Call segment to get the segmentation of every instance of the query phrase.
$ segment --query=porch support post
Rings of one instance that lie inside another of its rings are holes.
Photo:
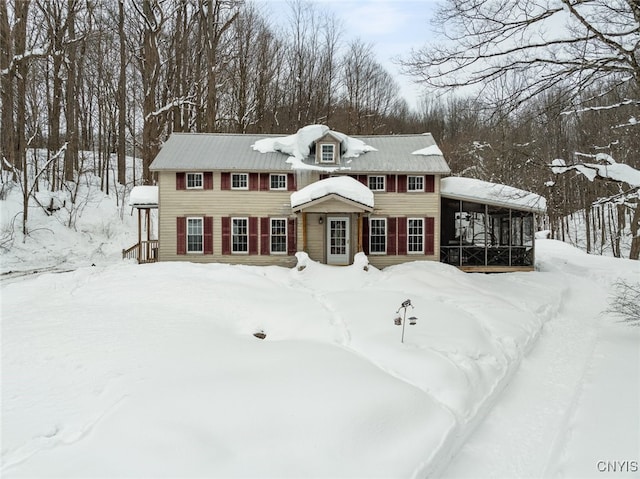
[[[358,213],[357,216],[357,221],[358,235],[357,244],[358,252],[363,252],[363,222],[362,213]]]
[[[302,251],[307,252],[307,214],[306,212],[302,212]]]
[[[139,264],[140,262],[142,257],[141,255],[142,251],[141,234],[142,225],[141,224],[142,220],[141,209],[137,207],[138,217],[138,248],[137,259]]]

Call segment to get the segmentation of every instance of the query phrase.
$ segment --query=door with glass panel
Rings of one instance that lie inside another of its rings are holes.
[[[327,220],[327,264],[338,265],[348,265],[350,257],[349,252],[350,222],[348,217],[329,217]]]

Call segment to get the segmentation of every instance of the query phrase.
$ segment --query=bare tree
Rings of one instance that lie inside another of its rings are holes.
[[[435,22],[446,40],[439,44],[429,45],[414,51],[402,62],[406,70],[426,85],[447,89],[472,85],[484,86],[509,76],[522,78],[522,83],[518,89],[511,91],[508,100],[511,108],[516,108],[527,100],[552,88],[562,88],[566,96],[575,97],[586,88],[606,80],[610,86],[631,82],[640,85],[640,9],[636,0],[563,0],[556,2],[533,0],[498,0],[483,2],[472,0],[446,0],[437,12]]]

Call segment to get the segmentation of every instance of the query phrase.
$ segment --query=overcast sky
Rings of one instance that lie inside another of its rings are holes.
[[[412,107],[417,106],[419,90],[408,77],[401,76],[397,68],[391,61],[392,57],[405,56],[413,48],[419,47],[433,39],[430,22],[437,4],[437,0],[313,0],[318,7],[330,9],[344,24],[344,40],[348,41],[358,37],[368,43],[372,43],[378,60],[394,77],[401,87],[403,95]],[[276,21],[279,16],[286,15],[288,8],[286,0],[265,0],[266,11]],[[281,20],[286,23],[286,18]]]

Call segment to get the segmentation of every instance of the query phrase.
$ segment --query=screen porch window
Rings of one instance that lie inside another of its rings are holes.
[[[231,188],[241,190],[247,190],[249,186],[249,175],[246,173],[233,173],[231,176]]]
[[[203,189],[203,173],[186,173],[186,185],[187,189]]]
[[[424,249],[424,244],[423,240],[424,236],[424,219],[420,218],[409,218],[407,222],[407,243],[408,249],[406,250],[410,253],[423,253]]]
[[[370,244],[370,254],[386,254],[387,225],[385,218],[372,218],[370,221],[370,230],[369,234]]]
[[[287,190],[287,174],[270,174],[270,190]]]
[[[424,192],[424,176],[407,176],[407,190],[415,192]]]
[[[331,144],[322,144],[321,147],[321,162],[324,163],[333,163],[335,162],[334,153],[335,145]]]
[[[203,218],[187,218],[187,253],[203,253]]]
[[[384,176],[369,176],[368,179],[368,186],[371,191],[385,191],[385,181],[386,177]]]
[[[287,253],[287,220],[283,218],[272,218],[270,221],[270,253]]]

